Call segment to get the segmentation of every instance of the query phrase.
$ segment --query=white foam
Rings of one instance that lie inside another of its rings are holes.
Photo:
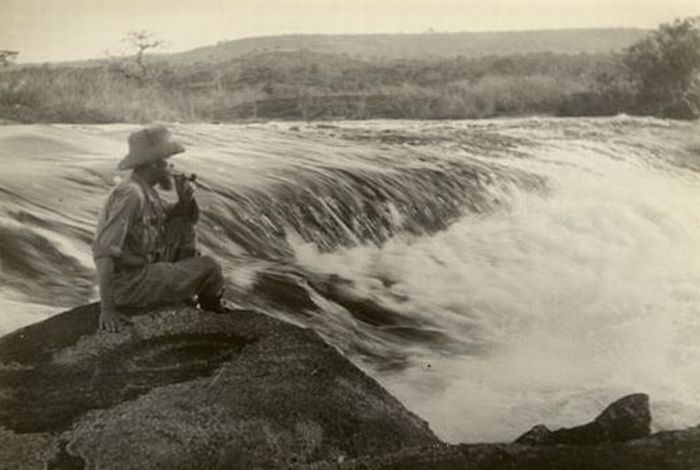
[[[700,316],[700,179],[697,174],[648,165],[633,155],[617,154],[625,148],[593,143],[583,147],[558,143],[536,150],[536,158],[510,160],[509,165],[549,176],[553,194],[546,197],[525,193],[514,193],[512,210],[487,217],[470,217],[433,236],[404,241],[394,240],[383,247],[360,247],[322,255],[308,245],[297,246],[297,258],[310,269],[337,273],[354,280],[360,290],[407,314],[435,324],[469,351],[444,357],[434,345],[413,347],[413,366],[404,372],[381,376],[382,382],[414,411],[429,421],[441,437],[454,442],[513,439],[538,422],[557,427],[583,423],[595,417],[607,404],[627,393],[644,392],[651,394],[655,429],[694,425],[700,418]],[[396,305],[393,293],[410,298]],[[389,289],[376,279],[391,279],[394,283]],[[479,345],[476,353],[465,346]]]
[[[177,166],[210,174],[211,183],[220,187],[273,185],[289,176],[283,170],[307,171],[333,165],[377,171],[417,156],[480,160],[548,176],[552,191],[547,197],[513,190],[492,197],[511,201],[511,208],[495,214],[466,218],[432,237],[394,239],[382,247],[362,247],[321,254],[315,248],[293,240],[299,261],[312,270],[335,273],[354,280],[359,292],[412,319],[431,324],[453,340],[447,345],[382,341],[381,348],[398,348],[397,355],[410,357],[411,367],[393,374],[371,371],[397,396],[428,421],[443,438],[454,441],[508,440],[541,422],[555,427],[578,424],[593,418],[608,403],[626,393],[642,391],[651,394],[655,428],[674,428],[700,422],[700,375],[696,371],[700,358],[700,182],[697,174],[664,165],[685,126],[667,121],[621,117],[613,119],[524,119],[452,122],[414,122],[384,121],[338,123],[344,132],[392,130],[440,134],[452,142],[408,147],[333,139],[302,123],[302,136],[275,130],[277,125],[235,126],[182,125],[176,129],[194,155],[178,157]],[[45,204],[71,185],[64,177],[86,167],[97,184],[116,175],[114,166],[125,150],[125,138],[134,125],[110,126],[2,126],[0,138],[14,145],[2,182],[8,189],[56,209],[56,217],[79,215],[88,224],[109,189],[79,186],[64,205]],[[0,292],[0,334],[57,312],[58,308],[15,301],[10,293]],[[328,317],[315,319],[314,327],[342,342],[372,341],[372,330],[328,306]],[[60,251],[91,267],[87,244],[41,229],[36,230]],[[487,151],[479,158],[467,143],[473,130],[514,138],[494,140],[497,158]],[[250,284],[255,276],[227,265],[227,274],[241,284]],[[44,155],[57,148],[60,154],[48,162]],[[221,240],[220,251],[238,255]],[[510,148],[521,139],[527,142],[520,147]]]

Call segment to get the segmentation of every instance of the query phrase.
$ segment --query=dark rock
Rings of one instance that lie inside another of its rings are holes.
[[[409,446],[437,444],[438,440],[429,427],[313,332],[249,311],[235,311],[227,315],[206,314],[190,307],[167,308],[132,316],[133,325],[118,333],[95,332],[98,306],[94,304],[73,310],[0,338],[0,462],[16,468],[119,468],[190,468],[285,467],[317,461],[380,454]]]
[[[32,366],[48,360],[52,354],[64,346],[75,342],[84,335],[92,333],[96,330],[98,325],[97,321],[98,303],[79,307],[71,311],[70,315],[57,315],[41,322],[12,332],[0,338],[0,361],[5,364],[18,363],[28,366]]]
[[[544,446],[533,446],[517,444],[474,444],[442,445],[401,450],[387,455],[366,457],[347,461],[341,464],[321,462],[301,467],[310,470],[461,470],[658,470],[688,470],[700,468],[700,426],[685,430],[662,432],[636,440],[624,442],[610,442],[587,446],[562,445]]]
[[[605,440],[614,441],[620,441],[634,439],[646,436],[650,434],[651,415],[649,407],[649,398],[648,394],[639,393],[626,396],[616,401],[607,407],[594,421],[601,435],[605,436]]]
[[[263,298],[271,299],[280,306],[302,312],[309,310],[313,311],[318,309],[306,290],[298,283],[299,281],[296,276],[287,273],[267,272],[261,272],[256,275],[253,291]]]
[[[649,408],[649,397],[645,394],[639,393],[626,396],[609,405],[593,422],[579,426],[551,431],[542,425],[536,426],[516,440],[516,443],[532,445],[549,445],[556,444],[589,445],[604,442],[610,442],[630,440],[639,438],[649,435],[650,431],[651,416]]]
[[[250,311],[237,310],[227,315],[203,313],[188,307],[167,308],[151,312],[136,312],[132,326],[116,334],[95,332],[98,306],[93,303],[0,337],[0,467],[25,469],[240,468],[369,469],[609,470],[686,469],[700,468],[700,427],[649,435],[650,416],[646,394],[630,395],[612,404],[588,425],[554,431],[539,425],[512,444],[441,444],[429,427],[312,332]]]
[[[369,298],[361,296],[356,293],[352,281],[336,275],[331,275],[326,277],[319,276],[309,279],[310,285],[321,295],[346,309],[357,320],[369,325],[382,328],[386,331],[394,332],[397,336],[401,336],[418,341],[424,341],[443,342],[449,339],[441,332],[430,329],[431,325],[426,325],[413,319],[409,316],[388,308]]]
[[[545,425],[539,424],[530,429],[530,430],[518,438],[515,442],[520,444],[531,445],[543,445],[553,443],[551,442],[552,436],[552,431],[548,429]]]
[[[84,470],[86,464],[84,460],[78,456],[74,456],[67,452],[66,447],[67,443],[61,441],[58,454],[48,461],[46,469],[49,470]]]

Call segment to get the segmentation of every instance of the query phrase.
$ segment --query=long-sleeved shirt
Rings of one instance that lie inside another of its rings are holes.
[[[154,262],[161,258],[165,249],[164,228],[167,208],[154,188],[132,173],[131,177],[118,184],[110,193],[100,215],[92,247],[94,259],[107,256],[114,258],[116,269],[140,266]]]

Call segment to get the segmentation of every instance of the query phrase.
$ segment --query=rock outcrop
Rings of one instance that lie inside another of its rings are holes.
[[[92,303],[0,337],[0,468],[5,469],[235,469],[239,468],[368,469],[609,470],[685,469],[700,468],[700,427],[649,435],[650,414],[646,394],[632,394],[610,405],[590,424],[552,431],[540,424],[511,444],[447,444],[440,442],[422,421],[314,333],[247,309],[220,316],[184,306],[134,314],[132,326],[116,334],[96,332],[98,305]]]
[[[439,442],[426,423],[409,412],[380,386],[312,332],[251,311],[235,311],[227,315],[206,314],[189,307],[168,308],[133,316],[133,325],[118,334],[96,332],[98,307],[94,304],[69,311],[0,338],[0,461],[16,468],[176,469],[180,468],[283,468],[298,464],[382,454],[411,446],[433,445]]]
[[[570,445],[533,446],[518,444],[473,444],[443,445],[403,450],[383,456],[374,456],[357,459],[339,464],[322,462],[304,466],[306,470],[478,470],[658,470],[692,470],[700,468],[700,426],[681,431],[662,432],[640,439],[629,441],[582,446]]]
[[[594,421],[580,426],[550,431],[545,425],[538,425],[517,439],[515,443],[534,445],[552,445],[557,444],[586,445],[635,439],[647,436],[650,432],[651,416],[649,408],[649,397],[645,394],[639,393],[623,397],[607,407]]]

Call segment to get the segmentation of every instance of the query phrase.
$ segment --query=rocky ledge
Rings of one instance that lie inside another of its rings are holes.
[[[95,304],[78,308],[0,338],[0,461],[18,468],[174,469],[179,468],[284,468],[313,461],[347,459],[367,454],[378,455],[412,445],[429,445],[439,442],[426,423],[411,413],[380,386],[312,332],[251,311],[234,311],[223,316],[185,307],[165,309],[133,316],[133,325],[116,334],[96,332],[98,308]]]
[[[443,445],[410,448],[380,456],[368,456],[339,464],[321,462],[305,467],[317,470],[385,470],[389,469],[414,470],[440,470],[444,469],[481,470],[646,470],[654,469],[675,470],[700,469],[700,426],[682,431],[661,432],[650,436],[651,415],[649,409],[649,397],[644,394],[633,394],[622,398],[609,406],[592,422],[579,426],[552,431],[539,424],[510,444],[475,444]]]
[[[700,428],[649,435],[648,396],[636,393],[615,403],[589,424],[555,432],[539,425],[511,444],[479,444],[445,445],[422,421],[313,332],[249,310],[237,310],[221,316],[182,306],[135,313],[132,326],[117,334],[96,332],[98,307],[94,304],[74,309],[0,338],[0,461],[2,468],[99,469],[291,468],[540,469],[675,469],[700,468]]]

